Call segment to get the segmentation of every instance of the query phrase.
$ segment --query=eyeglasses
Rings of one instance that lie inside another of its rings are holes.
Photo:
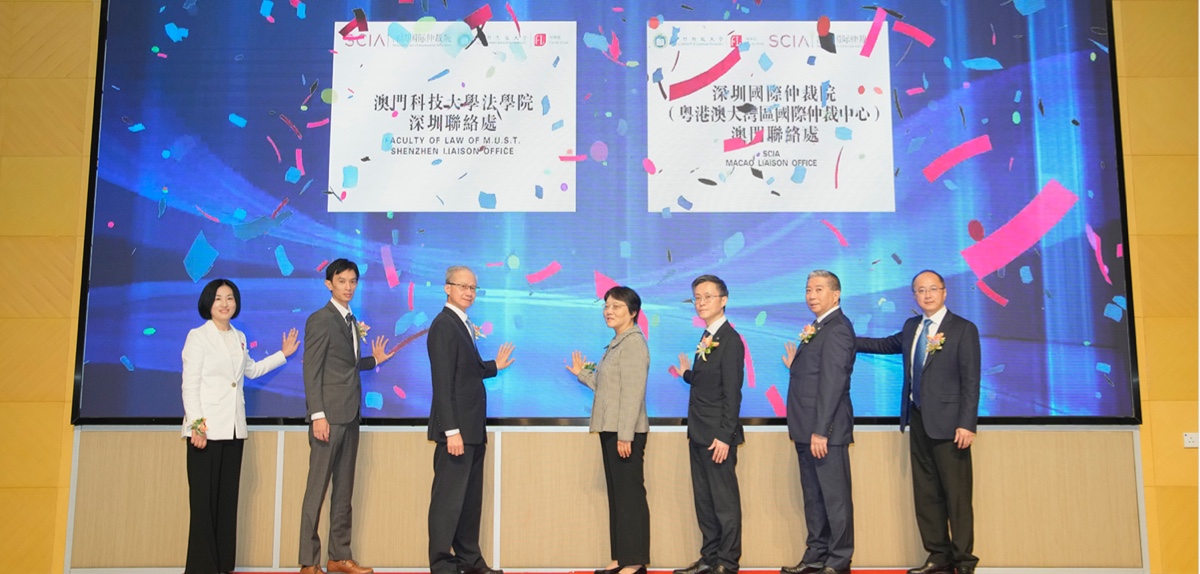
[[[923,296],[927,294],[935,295],[939,292],[944,290],[944,287],[922,287],[914,290],[915,295]]]
[[[694,303],[706,303],[709,301],[721,298],[721,295],[701,295],[703,296],[694,297],[693,300]]]
[[[448,282],[447,285],[451,285],[471,292],[475,292],[479,289],[477,285],[471,285],[456,283],[452,283]]]
[[[618,310],[622,309],[627,308],[627,305],[620,303],[615,303],[613,304],[608,304],[604,305],[603,309],[607,311],[608,310]]]

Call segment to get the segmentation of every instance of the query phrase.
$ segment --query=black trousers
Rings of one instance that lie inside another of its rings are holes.
[[[610,528],[610,557],[621,565],[648,565],[650,560],[650,521],[646,490],[644,484],[644,455],[648,433],[635,433],[632,443],[632,452],[628,458],[620,458],[617,447],[617,432],[599,432],[607,491]]]
[[[920,410],[910,406],[910,453],[913,481],[914,505],[918,527],[924,547],[930,553],[928,561],[942,565],[953,563],[959,566],[975,567],[979,559],[973,555],[973,473],[970,447],[960,450],[953,440],[936,440],[927,436]]]
[[[739,486],[736,471],[738,446],[730,444],[727,459],[720,464],[714,463],[709,446],[689,440],[689,454],[694,501],[698,523],[702,534],[701,559],[707,564],[713,567],[720,565],[733,572],[738,571],[741,554],[741,539],[742,521]]]
[[[810,443],[796,443],[807,531],[806,550],[802,562],[809,564],[819,564],[839,570],[849,569],[854,549],[854,531],[851,475],[848,445],[829,445],[827,455],[820,459],[812,457]]]
[[[227,440],[208,440],[205,449],[197,449],[188,440],[186,461],[189,490],[189,504],[190,512],[188,545],[185,574],[214,574],[234,571],[236,556],[237,516],[240,474],[245,439]]]
[[[464,454],[457,456],[449,455],[446,442],[437,442],[434,453],[434,474],[428,520],[430,574],[457,574],[459,566],[469,570],[482,568],[486,566],[479,547],[480,524],[482,508],[483,480],[486,444],[464,444]]]

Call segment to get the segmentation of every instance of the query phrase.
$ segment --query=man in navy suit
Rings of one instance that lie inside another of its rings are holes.
[[[430,574],[504,574],[499,570],[491,569],[482,556],[479,545],[483,479],[487,437],[486,425],[487,399],[483,379],[492,377],[511,364],[512,343],[502,344],[495,360],[483,361],[475,343],[481,334],[465,313],[474,302],[478,286],[475,274],[468,267],[454,266],[447,269],[444,288],[448,297],[444,309],[432,320],[427,340],[432,379],[432,401],[428,427],[428,439],[435,442],[434,475],[428,521]]]
[[[713,275],[702,275],[692,282],[694,306],[698,316],[707,324],[694,356],[694,365],[690,364],[687,353],[680,353],[679,360],[683,379],[691,386],[687,419],[691,473],[695,506],[702,539],[701,558],[686,568],[675,570],[673,574],[733,574],[740,569],[742,521],[739,486],[736,471],[738,448],[744,441],[744,432],[740,419],[745,350],[741,337],[725,317],[728,291],[725,281]]]
[[[817,319],[801,329],[799,348],[791,342],[786,344],[783,360],[790,372],[787,406],[787,419],[790,439],[795,443],[800,471],[807,535],[805,554],[796,566],[781,568],[783,574],[849,574],[854,547],[853,509],[851,493],[851,474],[848,447],[853,441],[853,411],[850,396],[850,380],[855,358],[855,334],[852,324],[840,309],[840,281],[834,273],[816,269],[809,274],[806,289],[806,303]]]
[[[901,432],[911,423],[910,450],[916,518],[923,544],[930,555],[923,566],[909,570],[909,574],[949,574],[957,569],[958,574],[973,574],[978,560],[973,554],[972,464],[970,447],[975,436],[979,404],[981,369],[980,336],[975,324],[950,312],[945,306],[946,290],[943,278],[936,271],[926,270],[917,274],[912,281],[914,297],[924,314],[907,319],[901,331],[885,338],[857,338],[856,343],[858,352],[877,354],[902,354],[904,374],[900,408]]]

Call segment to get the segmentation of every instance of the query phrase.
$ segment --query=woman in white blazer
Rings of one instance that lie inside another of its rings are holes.
[[[182,351],[182,400],[185,412],[182,436],[188,439],[187,454],[190,512],[189,538],[185,574],[214,574],[232,572],[236,556],[236,534],[239,481],[244,442],[247,432],[243,386],[245,377],[256,378],[282,365],[298,349],[297,330],[293,328],[283,336],[282,349],[260,361],[253,360],[248,353],[245,335],[230,324],[240,311],[240,292],[234,283],[225,279],[215,279],[206,285],[199,298],[198,311],[207,323],[190,331]]]

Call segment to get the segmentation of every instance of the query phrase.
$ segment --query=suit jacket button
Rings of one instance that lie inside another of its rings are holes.
[[[236,387],[236,382],[232,382],[234,383],[231,383],[231,387],[237,388]]]

